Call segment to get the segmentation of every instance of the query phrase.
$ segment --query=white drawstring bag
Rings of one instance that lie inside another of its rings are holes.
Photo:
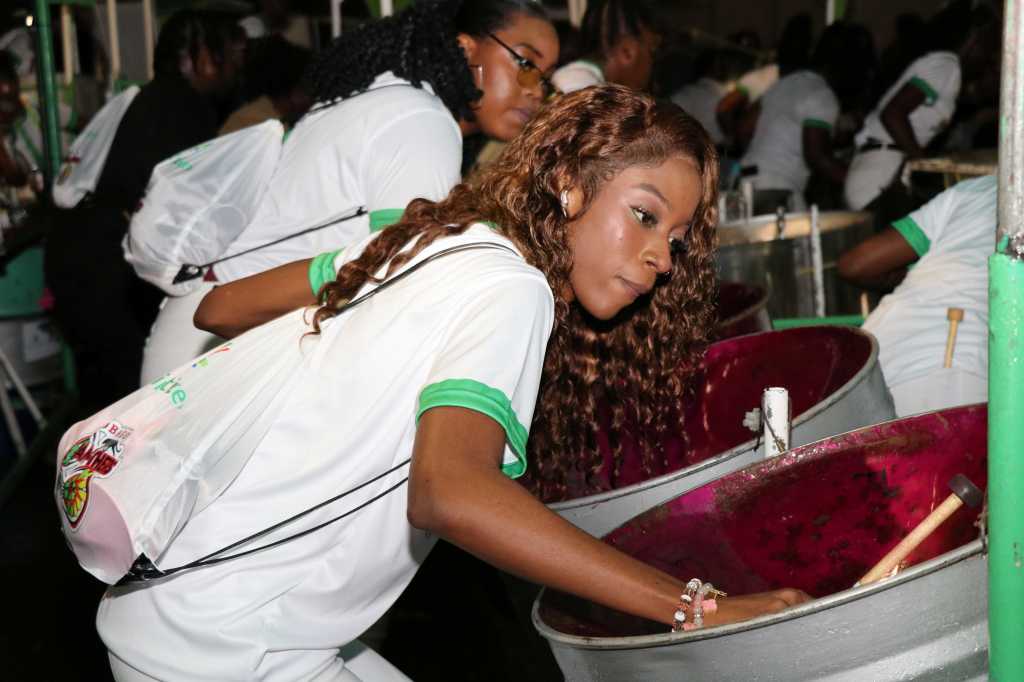
[[[134,214],[123,244],[124,255],[139,277],[159,287],[171,296],[180,296],[191,292],[201,284],[202,267],[220,257],[248,225],[268,186],[281,153],[285,131],[279,121],[271,120],[198,145],[160,163],[154,169],[140,209]]]
[[[85,195],[94,190],[104,167],[117,131],[122,120],[130,105],[140,90],[138,86],[131,86],[107,102],[95,115],[87,126],[74,140],[62,164],[52,190],[53,202],[61,208],[69,209],[75,207]]]
[[[369,485],[407,464],[409,460],[271,527],[180,567],[159,566],[162,555],[190,518],[211,504],[238,476],[297,385],[305,379],[303,364],[305,352],[322,337],[309,335],[308,309],[302,308],[256,328],[220,346],[70,428],[58,446],[55,496],[64,535],[81,566],[100,580],[112,584],[152,580],[266,549],[258,546],[226,557],[224,553]],[[423,258],[336,310],[340,314],[377,295],[429,263],[447,255],[474,249],[511,249],[501,244],[479,242],[453,246]],[[402,486],[404,480],[332,520],[337,521]],[[313,531],[307,530],[292,535],[287,541]]]
[[[189,519],[213,501],[237,476],[270,426],[297,379],[304,352],[320,338],[307,335],[306,309],[297,310],[225,343],[68,429],[59,444],[55,495],[65,536],[84,569],[104,582],[114,584],[125,575],[140,554],[156,560]]]

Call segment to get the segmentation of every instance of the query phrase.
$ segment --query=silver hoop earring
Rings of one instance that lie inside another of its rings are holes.
[[[562,212],[564,217],[568,218],[568,195],[567,190],[563,190],[559,196]]]

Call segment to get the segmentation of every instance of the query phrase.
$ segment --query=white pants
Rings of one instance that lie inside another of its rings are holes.
[[[411,679],[373,650],[356,640],[341,648],[337,656],[327,662],[313,678],[303,678],[311,682],[411,682]],[[284,674],[278,679],[291,681],[297,679],[288,673],[288,659],[310,656],[322,657],[324,652],[276,652],[268,654],[264,657],[264,663],[256,673],[259,680],[269,680]],[[115,682],[159,682],[158,678],[152,677],[137,670],[112,653],[108,653],[111,668]]]
[[[196,328],[193,323],[193,317],[204,296],[215,287],[216,283],[204,281],[194,292],[180,297],[166,297],[162,303],[160,311],[150,331],[144,351],[141,378],[142,385],[154,382],[162,376],[223,342],[221,338]]]
[[[988,396],[987,378],[955,368],[939,368],[923,376],[889,387],[894,400],[896,416],[900,418],[919,413],[938,410],[953,406],[987,402]]]
[[[849,209],[860,210],[880,195],[882,191],[892,183],[904,159],[903,153],[893,149],[879,149],[856,154],[851,162],[845,182],[844,193]]]

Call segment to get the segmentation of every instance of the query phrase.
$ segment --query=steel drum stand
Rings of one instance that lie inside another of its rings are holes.
[[[0,348],[0,396],[0,411],[7,426],[19,460],[24,459],[28,453],[28,448],[9,393],[12,386],[26,406],[38,429],[41,430],[45,424],[45,420],[38,406],[4,351]]]

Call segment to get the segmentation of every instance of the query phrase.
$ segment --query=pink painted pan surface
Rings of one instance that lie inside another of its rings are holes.
[[[794,420],[841,388],[863,369],[871,354],[871,341],[866,335],[852,328],[832,326],[800,328],[743,336],[716,342],[710,346],[700,369],[690,382],[692,389],[684,406],[684,428],[666,438],[664,459],[652,465],[650,473],[645,473],[640,453],[631,442],[628,425],[617,434],[622,440],[622,455],[618,466],[613,462],[611,434],[606,429],[597,440],[606,462],[595,479],[586,484],[581,480],[571,481],[566,500],[600,492],[623,488],[694,465],[750,440],[756,436],[743,423],[745,413],[757,407],[764,388],[781,385],[789,390]]]
[[[767,311],[768,291],[763,287],[737,282],[720,282],[717,294],[717,309],[718,323],[716,327],[716,338],[724,339],[742,335],[771,330],[771,318]]]
[[[783,587],[799,588],[818,598],[850,588],[855,582],[951,493],[947,483],[956,473],[964,474],[983,490],[987,484],[986,455],[987,406],[974,404],[871,426],[803,446],[768,462],[757,464],[691,491],[641,515],[609,534],[604,540],[628,554],[684,580],[700,576],[735,596]],[[549,590],[540,603],[540,618],[556,630],[572,635],[612,637],[663,633],[663,625],[631,617]],[[929,560],[977,539],[979,510],[962,507],[907,558],[904,568]]]

